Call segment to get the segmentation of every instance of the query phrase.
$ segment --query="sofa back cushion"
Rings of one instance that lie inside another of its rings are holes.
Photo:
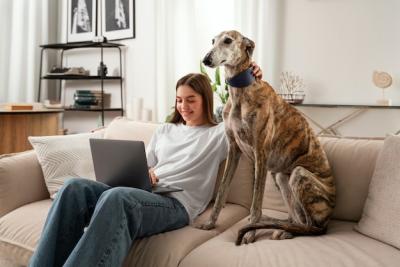
[[[133,140],[138,140],[143,141],[146,146],[149,142],[154,132],[159,125],[155,123],[149,123],[130,120],[125,117],[117,117],[106,127],[104,134],[104,138],[107,139]]]
[[[333,218],[342,220],[357,221],[360,219],[368,192],[369,185],[374,171],[377,158],[383,146],[383,140],[359,139],[333,138],[322,138],[321,142],[326,153],[329,161],[332,168],[333,174],[336,179],[336,207],[333,214]]]
[[[374,170],[377,157],[383,145],[383,140],[348,138],[326,137],[321,137],[320,141],[326,153],[336,181],[336,206],[332,218],[341,220],[356,221],[360,219],[365,201],[367,196],[369,184]],[[281,196],[272,179],[268,176],[264,197],[263,208],[266,208],[281,211],[287,211]]]
[[[229,189],[228,197],[227,198],[227,202],[237,204],[250,209],[252,198],[253,181],[254,171],[252,162],[248,158],[242,154]],[[214,191],[214,199],[216,198],[217,192],[224,172],[225,166],[225,160],[220,165],[219,169],[216,183]]]
[[[150,140],[153,133],[160,124],[134,121],[123,117],[117,117],[106,127],[104,134],[104,138],[109,139],[132,140],[141,140],[147,145]],[[227,202],[241,205],[249,209],[251,203],[253,167],[250,162],[246,157],[242,156],[234,176],[228,197]],[[216,185],[216,190],[222,177],[225,164],[225,161],[220,164]]]
[[[0,156],[0,217],[17,208],[32,202],[38,201],[44,199],[49,198],[49,192],[48,192],[44,182],[42,170],[38,161],[36,154],[32,149],[30,151]]]
[[[393,135],[386,138],[381,152],[379,155],[374,173],[369,186],[369,191],[362,217],[355,229],[364,234],[400,249],[400,228],[398,224],[400,220],[400,163],[400,136]]]

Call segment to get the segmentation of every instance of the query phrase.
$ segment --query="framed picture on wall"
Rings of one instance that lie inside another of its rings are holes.
[[[97,0],[68,0],[67,17],[67,43],[87,41],[92,41],[93,37],[95,37],[97,33]]]
[[[117,40],[135,38],[135,0],[100,0],[101,4],[102,22],[101,21],[102,29],[102,33],[101,35],[105,37],[109,40]]]

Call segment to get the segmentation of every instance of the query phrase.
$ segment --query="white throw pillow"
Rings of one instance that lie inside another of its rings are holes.
[[[65,180],[69,178],[77,178],[77,177],[95,180],[95,177],[93,163],[89,141],[90,138],[103,138],[103,132],[95,132],[93,133],[77,134],[61,136],[54,136],[32,137],[28,138],[36,153],[44,175],[45,182],[51,198],[54,198],[56,193],[62,186]]]
[[[400,136],[390,136],[385,139],[383,147],[378,157],[374,173],[370,183],[368,195],[364,208],[362,217],[355,229],[361,233],[391,245],[400,249],[400,229],[399,225],[400,217]]]

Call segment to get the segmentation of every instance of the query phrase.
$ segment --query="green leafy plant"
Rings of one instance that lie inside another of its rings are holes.
[[[173,116],[175,113],[175,106],[173,106],[172,105],[170,114],[166,116],[165,121],[166,123],[170,122],[173,117]]]
[[[201,73],[207,76],[210,82],[210,84],[214,93],[218,96],[222,104],[225,105],[228,99],[229,95],[228,89],[228,85],[225,83],[222,84],[221,81],[220,68],[218,67],[215,69],[214,80],[211,79],[206,70],[205,67],[201,61],[200,62],[200,69]]]

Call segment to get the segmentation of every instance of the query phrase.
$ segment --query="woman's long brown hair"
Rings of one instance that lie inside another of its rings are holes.
[[[198,73],[191,73],[186,75],[179,79],[176,85],[176,91],[180,86],[185,85],[190,86],[192,89],[202,96],[203,104],[203,112],[205,112],[205,116],[207,124],[214,125],[218,124],[214,121],[213,108],[213,92],[210,83],[208,79],[205,75]],[[184,120],[180,114],[177,109],[177,102],[175,99],[175,108],[174,113],[171,118],[169,122],[172,123],[181,123],[185,124]]]

